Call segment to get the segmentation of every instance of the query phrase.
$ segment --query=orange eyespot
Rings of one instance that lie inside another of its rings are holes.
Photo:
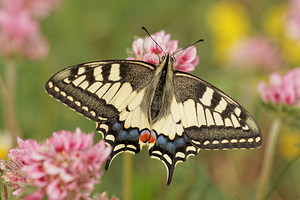
[[[144,143],[148,142],[150,143],[154,143],[156,140],[156,136],[155,132],[151,131],[151,134],[149,130],[143,130],[141,133],[140,137],[140,141],[144,142]]]
[[[154,143],[156,141],[156,137],[154,132],[152,130],[151,135],[151,136],[149,140],[149,143]]]
[[[140,140],[145,143],[149,141],[150,138],[151,140],[150,136],[150,132],[148,130],[144,130],[144,132],[143,130],[140,136]]]

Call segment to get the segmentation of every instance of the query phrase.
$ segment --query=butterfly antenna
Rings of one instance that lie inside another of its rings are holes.
[[[166,55],[165,51],[163,49],[155,40],[150,34],[146,28],[144,27],[141,28],[148,34],[148,35],[157,46],[156,45],[157,49],[157,53],[160,60],[159,53],[158,46],[162,51],[162,52]]]
[[[172,56],[173,56],[179,52],[184,50],[190,47],[195,45],[200,42],[204,41],[204,39],[199,39],[199,40],[190,45],[186,46],[188,47],[178,49],[178,50],[173,53]]]

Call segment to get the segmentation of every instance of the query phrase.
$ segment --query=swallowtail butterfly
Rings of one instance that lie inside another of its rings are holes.
[[[251,115],[239,104],[223,92],[212,85],[197,77],[181,71],[175,71],[172,65],[173,61],[172,55],[166,54],[158,65],[141,61],[127,60],[111,60],[83,63],[69,67],[58,72],[49,79],[45,86],[46,91],[55,98],[87,118],[96,122],[98,131],[102,134],[107,144],[114,148],[105,166],[106,170],[115,156],[122,152],[138,153],[144,145],[148,145],[150,157],[161,160],[165,165],[168,171],[167,184],[170,184],[175,166],[178,162],[183,162],[191,155],[196,155],[200,149],[213,149],[256,148],[262,145],[262,138],[260,129]]]

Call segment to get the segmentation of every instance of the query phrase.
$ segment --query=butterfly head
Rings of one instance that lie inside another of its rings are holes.
[[[166,54],[162,56],[161,59],[161,63],[165,62],[167,64],[174,64],[176,60],[175,56],[172,54]]]
[[[166,61],[167,62],[173,64],[175,63],[176,59],[174,55],[172,54],[173,55],[169,54],[167,54],[161,57],[162,62],[161,60],[162,63],[165,59]]]
[[[169,54],[168,53],[166,54],[165,55],[161,57],[161,60],[158,66],[158,68],[160,68],[166,70],[171,70],[171,71],[175,70],[173,66],[173,64],[174,64],[176,60],[174,56],[175,55]]]

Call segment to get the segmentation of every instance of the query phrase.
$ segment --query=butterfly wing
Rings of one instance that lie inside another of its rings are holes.
[[[215,87],[199,78],[183,72],[176,72],[174,78],[174,88],[177,104],[180,109],[181,122],[185,133],[193,145],[202,149],[222,149],[245,148],[256,148],[262,145],[262,136],[259,127],[251,115],[240,105],[226,94]]]
[[[141,130],[145,128],[149,129],[149,123],[144,113],[140,110],[140,106],[143,96],[144,89],[155,68],[154,65],[139,61],[116,60],[110,61],[90,62],[69,67],[57,73],[49,79],[45,86],[46,91],[52,96],[74,110],[91,120],[97,122],[97,130],[104,135],[105,141],[113,147],[111,155],[106,164],[106,170],[114,157],[121,152],[126,151],[133,153],[139,153],[142,143],[139,142],[139,134]]]
[[[257,124],[251,115],[240,105],[226,94],[210,84],[195,76],[182,72],[176,71],[173,79],[174,95],[170,105],[170,114],[156,122],[153,126],[158,136],[155,143],[149,147],[149,152],[151,157],[159,159],[165,164],[168,173],[167,183],[170,184],[175,166],[179,162],[183,162],[191,155],[196,155],[200,149],[221,149],[244,148],[256,148],[262,145],[262,138],[260,130]]]

